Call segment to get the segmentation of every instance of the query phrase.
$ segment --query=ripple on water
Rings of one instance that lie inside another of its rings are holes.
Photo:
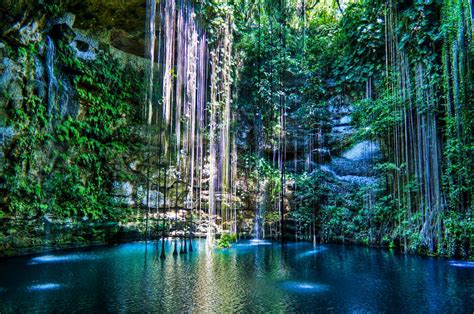
[[[451,266],[465,268],[474,268],[474,262],[462,261],[450,261],[449,264]]]
[[[28,286],[27,289],[29,292],[36,291],[55,290],[61,288],[61,285],[56,283],[47,283],[43,284],[37,284]]]
[[[250,241],[250,245],[271,245],[271,242],[269,241],[257,239],[253,239],[251,240]]]
[[[329,290],[329,286],[327,285],[311,282],[289,281],[282,283],[282,287],[286,290],[299,293],[320,293],[325,292]]]
[[[239,249],[254,248],[252,247],[259,246],[269,245],[273,244],[269,241],[261,240],[251,240],[248,242],[243,242],[237,243],[232,245],[232,248]]]
[[[303,258],[315,255],[324,251],[328,249],[324,247],[320,247],[320,248],[308,251],[299,254],[298,253],[296,257],[299,258]]]
[[[74,262],[86,260],[90,260],[95,259],[93,256],[81,254],[73,254],[69,255],[46,255],[32,258],[30,262],[27,264],[32,265],[48,263]]]

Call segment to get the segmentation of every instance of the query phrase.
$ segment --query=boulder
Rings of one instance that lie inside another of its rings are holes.
[[[114,200],[116,203],[131,206],[135,203],[134,202],[132,198],[133,192],[133,187],[131,183],[129,182],[119,182],[115,181],[112,186],[112,192],[114,196]]]
[[[156,190],[149,190],[148,197],[148,204],[151,208],[156,209],[160,207],[164,206],[164,197],[162,193]],[[146,190],[142,188],[144,187],[139,186],[137,190],[137,198],[143,206],[147,206],[147,195]]]

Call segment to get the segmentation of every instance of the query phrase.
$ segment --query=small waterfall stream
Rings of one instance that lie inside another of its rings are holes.
[[[54,43],[50,36],[47,36],[46,39],[47,46],[46,47],[46,69],[48,80],[48,104],[47,111],[48,115],[52,120],[53,111],[56,105],[56,100],[58,92],[59,85],[57,79],[55,75],[54,66],[54,62],[56,50]]]

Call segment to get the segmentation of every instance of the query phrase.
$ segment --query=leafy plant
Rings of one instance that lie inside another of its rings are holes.
[[[217,247],[221,249],[228,248],[230,248],[232,243],[237,241],[237,235],[235,234],[231,234],[223,233],[217,241]]]

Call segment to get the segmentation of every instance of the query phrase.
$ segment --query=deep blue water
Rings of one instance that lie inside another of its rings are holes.
[[[389,251],[352,246],[328,245],[314,247],[308,243],[289,243],[284,250],[279,244],[247,242],[238,243],[230,249],[206,251],[205,241],[194,241],[194,252],[174,257],[170,254],[172,250],[172,241],[166,241],[168,257],[164,260],[159,259],[159,246],[153,243],[138,243],[50,253],[34,256],[15,258],[0,262],[0,312],[220,312],[271,312],[418,313],[474,313],[474,263],[422,257],[399,255]]]

